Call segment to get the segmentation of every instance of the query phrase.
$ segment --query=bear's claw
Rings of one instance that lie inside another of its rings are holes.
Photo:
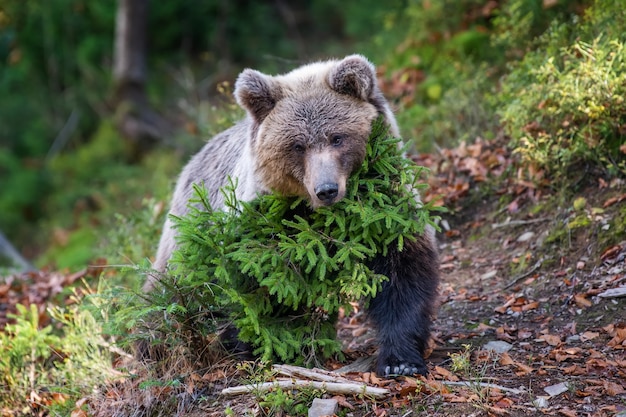
[[[388,376],[401,375],[408,376],[417,374],[426,375],[429,371],[424,367],[419,367],[415,364],[403,364],[405,363],[393,366],[385,366],[383,376],[388,377]]]

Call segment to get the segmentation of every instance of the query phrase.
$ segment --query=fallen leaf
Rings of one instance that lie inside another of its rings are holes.
[[[468,398],[454,394],[451,394],[447,393],[449,394],[444,394],[442,395],[443,399],[447,402],[454,403],[465,403],[471,401]]]
[[[492,414],[499,415],[507,415],[510,413],[506,410],[495,406],[485,405],[486,410]]]
[[[503,409],[509,408],[515,403],[510,399],[505,397],[496,402],[495,405],[496,406]]]
[[[374,373],[370,373],[369,379],[370,383],[377,386],[381,386],[385,381],[377,377]]]
[[[347,408],[351,410],[353,410],[356,408],[349,402],[348,402],[345,396],[337,395],[331,398],[335,399],[339,405],[345,408]]]
[[[559,411],[559,414],[561,414],[567,417],[577,417],[578,415],[576,411],[571,409],[567,407],[557,410]]]
[[[607,395],[612,396],[620,395],[624,393],[626,393],[626,389],[621,385],[620,384],[608,381],[604,381],[603,385]]]
[[[446,380],[451,381],[458,381],[459,379],[458,377],[446,369],[442,367],[438,366],[435,366],[435,372]]]
[[[539,306],[539,302],[535,301],[531,302],[529,302],[529,303],[522,306],[522,311],[526,312],[527,311],[537,309]]]
[[[622,195],[610,198],[603,204],[603,207],[606,208],[613,205],[621,202],[624,200],[626,200],[626,194],[622,194]]]
[[[618,328],[615,333],[615,334],[611,340],[606,344],[609,346],[615,348],[617,348],[624,344],[626,340],[626,328]]]
[[[499,362],[500,362],[500,364],[504,366],[509,365],[513,365],[516,363],[515,362],[507,352],[501,354]]]
[[[575,294],[574,296],[574,300],[577,306],[583,308],[587,308],[592,306],[592,302],[588,300],[584,294]]]
[[[531,374],[534,370],[533,368],[527,365],[517,362],[516,361],[515,365],[518,369],[520,371],[515,374],[519,376]]]
[[[562,367],[561,370],[562,370],[564,374],[569,375],[578,376],[582,375],[586,375],[587,373],[586,369],[576,364],[574,364],[568,367]]]
[[[599,334],[598,332],[586,331],[580,335],[580,340],[583,342],[595,339],[596,338],[600,335]]]
[[[540,341],[544,341],[551,346],[557,346],[561,344],[561,337],[557,335],[544,334],[538,339],[536,340]]]

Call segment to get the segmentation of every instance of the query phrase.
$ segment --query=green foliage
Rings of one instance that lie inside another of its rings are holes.
[[[392,91],[400,89],[402,109],[398,113],[398,121],[405,136],[413,138],[417,149],[431,151],[434,143],[446,146],[454,145],[463,140],[472,140],[477,136],[485,136],[496,129],[492,108],[485,98],[493,88],[493,82],[498,76],[497,66],[502,62],[502,51],[490,45],[490,28],[489,13],[482,10],[490,10],[489,2],[481,0],[467,0],[459,1],[445,0],[435,2],[409,1],[398,11],[390,11],[382,30],[375,38],[382,46]],[[390,52],[388,44],[399,45]]]
[[[92,259],[108,255],[111,262],[128,263],[130,259],[135,261],[151,254],[152,250],[148,245],[154,245],[164,214],[163,200],[168,196],[171,179],[180,168],[182,159],[179,154],[163,149],[150,153],[139,164],[131,165],[126,160],[123,140],[115,130],[111,122],[105,120],[98,129],[91,142],[73,151],[64,152],[51,159],[46,168],[47,178],[54,192],[41,202],[48,215],[54,214],[54,218],[39,224],[40,228],[57,230],[48,249],[40,258],[38,262],[60,268],[82,267]],[[39,240],[50,237],[40,232]],[[145,206],[151,200],[150,207]]]
[[[404,242],[412,239],[432,222],[429,213],[431,207],[415,200],[416,192],[425,185],[418,183],[422,170],[401,155],[397,139],[389,138],[382,123],[375,123],[369,142],[366,163],[349,179],[346,198],[331,206],[311,211],[305,201],[289,199],[275,195],[267,195],[250,202],[235,201],[233,185],[224,189],[228,211],[213,211],[208,203],[206,189],[196,186],[197,197],[191,201],[189,216],[174,219],[178,230],[178,249],[171,259],[173,280],[162,279],[163,293],[164,309],[186,327],[208,329],[202,322],[216,310],[226,312],[239,330],[239,339],[253,345],[261,359],[310,364],[339,352],[339,345],[335,338],[334,320],[340,308],[350,309],[349,302],[376,295],[385,277],[375,274],[366,266],[376,255],[385,255],[392,245],[402,249]],[[175,293],[177,304],[170,302]]]
[[[575,27],[579,19],[576,13],[591,4],[593,0],[560,0],[547,7],[543,0],[510,0],[503,2],[494,19],[492,39],[494,45],[500,48],[507,58],[515,60],[520,58],[530,49],[536,49],[539,45],[537,41],[554,22],[562,22],[566,23],[565,29],[571,34],[570,29]]]
[[[454,85],[447,85],[444,90],[440,82],[431,80],[423,85],[420,90],[428,97],[420,102],[408,103],[405,109],[397,114],[397,120],[408,137],[414,138],[417,150],[431,151],[434,143],[443,146],[452,146],[463,141],[471,142],[477,137],[490,138],[497,129],[497,123],[493,116],[494,112],[490,102],[484,98],[491,94],[493,89],[492,82],[488,74],[489,70],[486,64],[476,64],[469,62],[461,64],[457,63],[452,67],[456,70],[454,76],[441,74],[437,77],[450,81],[455,79]],[[438,94],[432,95],[428,91],[433,87]]]
[[[570,31],[565,24],[556,24],[540,39],[545,46],[526,55],[505,80],[498,98],[501,108],[500,115],[512,139],[512,145],[528,166],[535,171],[544,170],[549,177],[560,182],[567,178],[573,167],[588,164],[604,168],[608,174],[626,174],[624,151],[619,149],[625,142],[623,129],[626,106],[624,99],[626,92],[626,52],[624,44],[623,24],[626,20],[622,5],[617,2],[597,2],[588,11],[578,31],[579,38],[570,43],[564,32]],[[598,34],[597,21],[605,22],[602,33]],[[546,49],[555,53],[545,55]]]
[[[12,409],[21,410],[26,414],[33,410],[29,407],[38,406],[31,395],[38,395],[42,397],[56,393],[62,394],[62,402],[72,403],[83,396],[92,392],[93,388],[104,381],[112,372],[106,341],[101,336],[100,327],[92,315],[77,304],[70,308],[57,307],[48,311],[54,323],[41,327],[39,310],[35,304],[31,304],[30,308],[17,304],[18,315],[9,315],[16,323],[7,325],[4,331],[0,333],[0,375],[2,379],[2,389],[0,389],[0,402]],[[64,405],[50,398],[45,404],[58,409]],[[62,332],[54,331],[58,327],[63,328]]]
[[[458,352],[447,354],[450,358],[451,362],[451,370],[464,376],[469,375],[471,368],[471,345],[467,344],[463,344],[463,350]]]
[[[121,171],[127,172],[126,150],[119,146],[124,140],[117,136],[119,154],[113,156],[106,148],[102,155],[93,154],[87,159],[80,148],[100,139],[102,126],[111,117],[109,103],[111,91],[110,83],[117,2],[74,0],[42,1],[2,0],[0,4],[0,155],[0,229],[22,250],[39,255],[51,228],[95,228],[83,220],[72,223],[67,218],[76,209],[68,203],[80,205],[85,201],[85,189],[91,186],[91,191],[103,187],[101,180],[89,181],[93,171],[110,168],[109,182],[125,191],[116,174]],[[178,105],[186,99],[195,100],[201,110],[214,106],[214,86],[226,79],[232,79],[243,66],[252,66],[274,71],[293,66],[294,60],[303,60],[320,54],[336,37],[343,38],[346,12],[344,5],[330,0],[278,2],[227,2],[215,0],[189,0],[177,2],[153,2],[149,8],[148,37],[150,46],[148,52],[149,84],[147,88],[151,104],[172,120],[181,121]],[[180,71],[195,74],[199,81],[182,93],[187,95],[180,101],[181,89],[173,82]],[[96,223],[113,216],[99,206],[104,200],[97,200],[90,214],[103,210],[91,223]],[[86,262],[87,253],[63,259],[64,267]],[[182,135],[167,143],[179,151],[187,138]],[[208,118],[199,130],[214,130],[221,124]],[[51,163],[64,166],[62,172],[67,175],[59,179]],[[359,25],[358,33],[370,33],[371,25]],[[357,2],[351,0],[351,10],[357,10]],[[371,2],[380,11],[387,6]],[[125,201],[124,197],[116,195],[113,200]],[[365,17],[371,10],[364,10],[359,13]],[[53,255],[49,254],[43,261],[49,262]],[[337,50],[348,49],[338,43]],[[65,161],[55,162],[58,155]],[[197,140],[202,131],[191,138]]]

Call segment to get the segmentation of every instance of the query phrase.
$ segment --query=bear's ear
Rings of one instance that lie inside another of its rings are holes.
[[[332,89],[341,94],[346,94],[368,102],[376,85],[376,79],[375,68],[367,59],[360,55],[350,55],[339,62],[332,68],[328,76],[328,82]]]
[[[282,96],[281,87],[268,76],[252,69],[245,69],[239,76],[235,84],[234,94],[238,104],[249,112],[250,115],[259,123],[263,121],[275,106]]]

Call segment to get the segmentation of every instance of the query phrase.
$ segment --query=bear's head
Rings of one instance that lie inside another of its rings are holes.
[[[338,61],[319,62],[304,66],[284,75],[270,76],[251,69],[244,70],[238,78],[235,87],[235,96],[238,102],[247,112],[249,120],[249,148],[254,160],[255,177],[266,190],[290,196],[300,196],[308,199],[313,207],[333,204],[345,196],[347,180],[351,173],[361,165],[365,157],[367,140],[371,132],[372,122],[381,114],[390,126],[391,134],[398,135],[396,123],[388,104],[377,85],[374,66],[362,56],[352,55]]]

